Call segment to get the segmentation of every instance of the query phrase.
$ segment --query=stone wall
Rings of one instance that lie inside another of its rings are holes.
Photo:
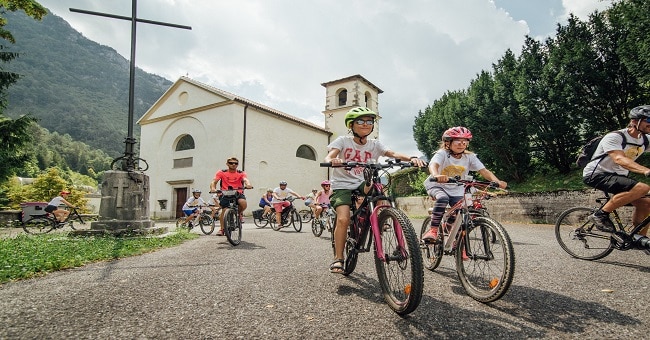
[[[512,193],[482,201],[489,211],[491,217],[503,222],[529,223],[554,224],[559,214],[570,207],[579,206],[593,207],[597,205],[596,199],[604,196],[601,192],[593,190],[586,190],[582,191],[564,191],[537,193],[517,194]],[[411,216],[427,216],[427,210],[434,202],[427,197],[404,197],[397,199],[397,206]],[[630,206],[619,210],[623,219],[629,219],[631,212]]]

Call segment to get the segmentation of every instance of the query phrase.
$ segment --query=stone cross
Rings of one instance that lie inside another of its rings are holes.
[[[124,192],[123,188],[128,188],[130,184],[124,182],[123,178],[119,178],[117,184],[112,187],[117,188],[117,192],[116,203],[115,207],[118,208],[122,208],[123,206],[124,196]]]

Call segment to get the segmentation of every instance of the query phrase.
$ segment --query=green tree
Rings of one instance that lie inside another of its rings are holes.
[[[650,88],[650,34],[650,3],[646,0],[626,0],[615,2],[612,7],[608,12],[609,21],[612,27],[620,29],[622,33],[619,38],[620,44],[617,49],[617,52],[623,62],[632,74],[639,79],[639,83],[647,93]]]

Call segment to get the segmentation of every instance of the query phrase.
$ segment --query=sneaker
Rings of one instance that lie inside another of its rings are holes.
[[[466,252],[464,248],[463,247],[462,254],[462,259],[463,261],[467,261],[471,259],[468,257]]]
[[[591,222],[596,226],[598,230],[605,232],[614,232],[615,230],[614,225],[607,215],[599,215],[595,213],[588,216],[588,220]]]
[[[436,227],[432,227],[422,236],[422,240],[426,243],[432,243],[436,241],[438,237],[438,228]]]

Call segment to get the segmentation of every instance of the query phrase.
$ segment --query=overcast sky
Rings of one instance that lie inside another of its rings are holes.
[[[380,125],[380,139],[392,149],[407,154],[420,155],[412,136],[414,117],[448,91],[465,89],[481,70],[491,70],[491,65],[499,60],[508,48],[519,54],[526,35],[541,39],[554,34],[557,23],[563,23],[570,12],[584,20],[595,10],[603,10],[611,4],[609,0],[291,0],[138,0],[137,16],[142,19],[192,26],[191,30],[144,24],[137,24],[136,66],[173,81],[183,75],[324,126],[325,90],[320,84],[359,73],[384,91],[379,97],[379,112],[383,118]],[[130,21],[69,12],[73,8],[131,17],[132,2],[128,0],[39,0],[41,4],[65,20],[89,39],[111,47],[126,58],[130,57]]]

